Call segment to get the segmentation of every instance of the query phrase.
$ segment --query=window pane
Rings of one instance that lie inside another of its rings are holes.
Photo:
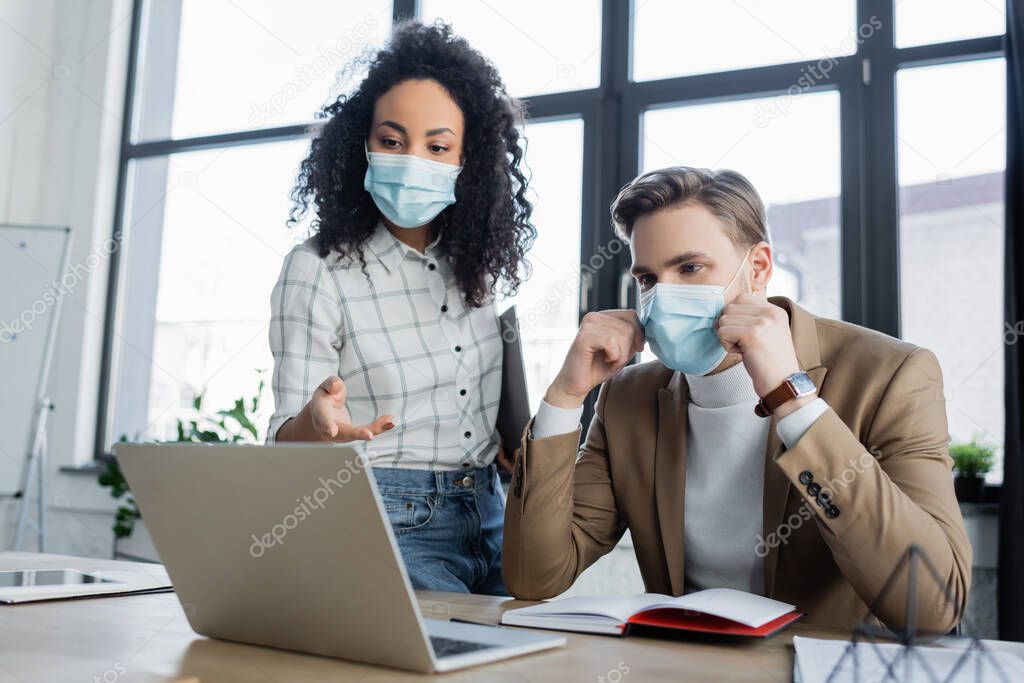
[[[898,0],[895,4],[895,40],[897,48],[1001,34],[1005,32],[1005,3],[1000,0]]]
[[[869,23],[859,29],[856,25],[856,3],[852,0],[840,0],[824,3],[814,0],[791,0],[787,2],[772,0],[750,0],[727,2],[705,2],[698,0],[636,0],[634,14],[632,79],[638,81],[821,59],[829,60],[856,53],[858,40],[868,38],[879,26]]]
[[[900,202],[901,325],[903,338],[935,351],[942,368],[950,436],[956,442],[974,438],[1001,447],[1004,432],[1003,377],[1004,333],[1008,332],[1003,321],[1003,173],[1005,166],[1005,60],[999,59],[901,70],[897,76]],[[994,483],[1002,480],[1001,451],[996,469],[988,479]]]
[[[512,303],[516,305],[524,351],[531,410],[536,412],[544,393],[558,371],[576,332],[579,320],[580,248],[582,190],[582,166],[583,124],[580,119],[528,124],[526,131],[528,142],[526,160],[532,173],[529,195],[534,205],[533,221],[539,233],[528,258],[533,267],[532,275],[511,300],[498,303],[499,313]]]
[[[303,226],[290,231],[283,225],[290,205],[287,196],[309,141],[302,140],[181,154],[139,161],[132,166],[131,226],[127,231],[124,295],[113,440],[122,434],[162,439],[174,437],[176,418],[190,416],[193,395],[206,391],[204,406],[209,413],[232,408],[235,398],[254,396],[259,381],[255,370],[265,370],[268,387],[272,359],[267,342],[270,294],[287,251],[306,233]],[[274,407],[268,388],[263,394],[260,429]]]
[[[766,204],[768,225],[775,253],[775,272],[768,289],[769,295],[785,295],[819,315],[836,318],[841,314],[839,214],[840,174],[839,143],[839,94],[827,92],[788,98],[769,98],[690,106],[648,111],[643,118],[642,166],[645,171],[668,166],[680,165],[737,170],[750,180]]]
[[[143,96],[139,100],[138,139],[183,138],[231,131],[280,126],[311,121],[315,112],[337,91],[336,74],[370,44],[380,43],[390,32],[392,3],[388,0],[347,3],[324,0],[279,1],[183,0],[180,13],[180,34],[177,44],[144,46]],[[165,23],[176,21],[177,3],[148,2],[147,42],[160,45],[168,31]]]
[[[597,0],[565,0],[558,2],[542,0],[520,0],[514,3],[475,2],[471,3],[454,0],[422,0],[420,15],[426,23],[440,18],[452,24],[454,31],[466,39],[494,63],[512,95],[521,96],[576,90],[597,87],[600,79],[601,1]]]

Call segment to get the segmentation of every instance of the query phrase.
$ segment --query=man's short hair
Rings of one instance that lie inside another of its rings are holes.
[[[729,236],[740,247],[751,246],[760,242],[770,242],[763,201],[750,182],[740,173],[726,169],[714,171],[709,169],[683,166],[676,166],[649,172],[641,175],[623,187],[611,205],[611,216],[617,232],[626,241],[631,239],[636,220],[665,208],[686,204],[701,204],[726,223]]]

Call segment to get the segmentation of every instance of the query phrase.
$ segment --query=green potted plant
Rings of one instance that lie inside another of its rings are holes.
[[[976,436],[968,443],[955,443],[950,446],[949,452],[953,460],[955,473],[954,486],[957,499],[961,502],[979,502],[983,499],[984,485],[984,475],[990,471],[993,465],[995,456],[994,448],[979,443]]]
[[[209,443],[255,443],[260,441],[260,434],[256,426],[261,394],[265,384],[260,370],[260,378],[255,395],[249,399],[237,398],[231,410],[220,410],[213,414],[206,413],[202,407],[204,394],[200,393],[193,400],[193,415],[186,419],[177,419],[177,434],[176,439],[162,443],[188,442]],[[118,501],[113,528],[116,541],[128,538],[134,530],[136,523],[142,516],[116,459],[110,458],[98,478],[99,484],[110,489],[110,495]],[[127,435],[122,435],[118,441],[124,442],[128,441]]]

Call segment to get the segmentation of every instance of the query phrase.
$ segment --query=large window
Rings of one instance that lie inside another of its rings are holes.
[[[298,235],[284,228],[283,217],[287,215],[287,193],[307,144],[303,139],[219,149],[176,153],[166,157],[141,158],[130,165],[134,191],[130,212],[140,218],[132,225],[125,253],[128,260],[123,303],[120,373],[115,432],[131,436],[140,431],[154,438],[174,438],[178,418],[189,411],[196,394],[204,392],[206,405],[213,409],[230,408],[238,396],[255,394],[261,371],[273,367],[267,340],[270,293],[283,259]],[[156,203],[144,203],[143,196],[147,191],[160,193]]]
[[[333,0],[263,0],[244,2],[225,0],[174,0],[149,3],[146,38],[161,45],[162,53],[150,48],[141,74],[150,76],[141,82],[141,97],[172,98],[164,116],[139,116],[136,141],[170,138],[185,139],[234,131],[308,123],[330,93],[345,84],[336,82],[338,72],[367,46],[387,37],[393,16],[391,0],[364,0],[360,2],[337,2]],[[177,30],[165,22],[172,21],[179,15]]]
[[[707,2],[700,0],[647,0],[634,3],[632,77],[638,81],[697,74],[723,72],[755,67],[848,55],[855,53],[856,3],[852,0],[832,0],[826,6],[818,0]]]
[[[661,0],[586,0],[465,3],[449,0],[234,2],[227,0],[136,0],[131,86],[119,197],[125,246],[114,258],[96,452],[103,453],[120,433],[164,436],[195,393],[205,391],[217,404],[256,389],[255,369],[270,367],[264,339],[268,294],[283,254],[305,231],[283,227],[296,164],[307,148],[313,111],[351,85],[359,69],[338,73],[355,55],[385,39],[396,19],[444,20],[492,60],[532,118],[524,130],[538,238],[530,257],[534,273],[514,300],[523,325],[532,405],[537,405],[585,311],[636,305],[627,249],[612,234],[607,207],[621,186],[643,170],[675,164],[733,168],[750,177],[765,199],[778,263],[771,293],[787,295],[815,313],[847,320],[933,348],[943,366],[951,434],[956,441],[977,437],[998,446],[1002,436],[1001,271],[1005,19],[999,2],[872,0],[707,3]]]
[[[258,427],[262,430],[273,407],[268,381],[272,360],[267,341],[270,293],[287,250],[306,236],[306,226],[286,227],[290,190],[307,146],[315,111],[346,88],[359,71],[342,72],[344,66],[389,35],[394,16],[391,0],[341,3],[324,0],[234,2],[230,0],[139,0],[135,6],[131,84],[127,121],[119,223],[123,244],[116,257],[110,297],[97,447],[101,452],[121,436],[163,439],[174,438],[178,420],[193,416],[193,400],[201,393],[208,413],[231,408],[236,398],[254,396],[264,379]]]
[[[758,98],[648,110],[643,117],[642,167],[644,171],[675,165],[734,169],[746,175],[765,201],[777,268],[769,287],[769,295],[786,295],[819,315],[840,318],[840,252],[838,210],[840,186],[839,96],[834,90],[800,96],[788,107],[784,116],[770,117],[775,98]]]
[[[895,42],[899,48],[1002,34],[1006,31],[1005,3],[988,0],[898,0],[895,4]]]
[[[600,84],[601,39],[601,0],[562,0],[556,3],[545,0],[518,0],[514,2],[466,2],[462,0],[421,0],[419,17],[426,22],[441,19],[451,24],[454,30],[484,52],[499,70],[509,92],[517,96],[530,96],[595,88]]]
[[[531,409],[537,409],[549,382],[556,374],[576,332],[579,319],[580,257],[583,126],[579,118],[533,124],[527,126],[527,162],[531,175],[530,188],[536,226],[558,226],[539,231],[529,258],[533,272],[513,299],[498,305],[516,304],[526,366]]]
[[[952,440],[962,442],[974,439],[998,446],[1004,435],[1003,392],[1004,363],[1003,282],[1003,172],[1005,165],[1005,60],[991,59],[903,69],[897,74],[898,112],[898,161],[900,196],[900,281],[903,337],[936,352],[943,371],[949,429]],[[990,481],[1001,481],[1001,464],[990,474]]]

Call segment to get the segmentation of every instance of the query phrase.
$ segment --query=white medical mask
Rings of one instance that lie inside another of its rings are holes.
[[[364,180],[364,187],[370,194],[381,213],[398,227],[409,228],[421,226],[430,222],[445,208],[456,201],[454,190],[456,180],[463,167],[404,154],[369,153],[364,141],[368,165]]]
[[[737,279],[751,250],[747,251],[730,281],[724,286],[659,283],[641,294],[639,317],[652,351],[668,368],[692,375],[705,375],[719,365],[727,354],[713,326],[725,306],[725,293]]]

